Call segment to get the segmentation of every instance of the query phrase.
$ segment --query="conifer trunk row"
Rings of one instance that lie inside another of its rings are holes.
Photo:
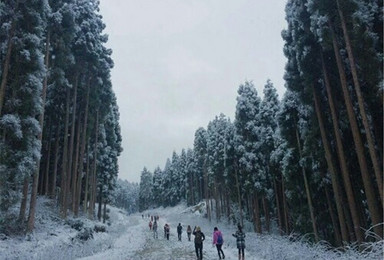
[[[383,173],[379,165],[380,165],[379,161],[375,147],[375,139],[372,132],[368,119],[366,111],[365,106],[364,98],[362,93],[357,72],[356,64],[351,45],[346,23],[342,9],[340,7],[340,0],[336,0],[342,29],[347,52],[354,84],[359,107],[359,109],[367,140],[369,151],[371,158],[376,180],[379,190],[381,202],[384,203],[383,196]]]
[[[313,233],[314,231],[315,241],[318,242],[319,240],[318,232],[317,229],[316,222],[313,205],[312,202],[311,194],[308,181],[307,179],[306,172],[304,166],[301,166],[301,168],[304,180],[304,184],[306,192],[308,207],[309,207],[310,215],[312,223]],[[298,129],[296,126],[296,136],[298,148],[300,159],[302,159],[302,153]]]
[[[363,242],[363,236],[360,229],[361,224],[358,215],[356,206],[355,199],[350,178],[350,174],[347,167],[346,158],[344,153],[344,149],[340,134],[340,129],[334,101],[331,87],[328,75],[323,56],[321,55],[323,75],[327,92],[328,101],[331,113],[332,123],[333,121],[333,128],[336,141],[337,153],[341,170],[348,202],[351,213],[354,226],[354,232],[359,243]]]
[[[41,112],[39,118],[40,132],[38,136],[38,142],[42,143],[44,127],[44,119],[45,109],[46,97],[48,81],[49,59],[50,49],[50,33],[48,30],[47,34],[46,39],[45,62],[46,74],[44,78],[43,87],[41,94]],[[34,228],[35,217],[36,205],[38,186],[40,169],[40,157],[37,158],[36,165],[36,169],[34,172],[32,180],[32,187],[29,212],[27,227],[27,232],[31,232]]]
[[[338,45],[336,36],[333,30],[333,26],[331,22],[329,22],[332,39],[332,42],[336,59],[344,100],[346,107],[349,121],[353,137],[363,182],[365,193],[367,197],[367,202],[369,211],[372,219],[372,223],[374,227],[374,231],[378,236],[382,237],[383,235],[382,228],[378,224],[382,222],[380,211],[378,207],[378,202],[375,195],[375,191],[368,168],[366,158],[364,152],[364,148],[359,128],[356,119],[352,103],[348,89],[344,66],[341,58],[340,51]]]
[[[51,189],[50,190],[49,195],[52,199],[53,198],[56,196],[55,191],[56,191],[57,173],[59,157],[60,142],[60,128],[61,127],[57,126],[57,130],[55,138],[55,143],[54,164]]]
[[[61,213],[64,220],[67,216],[67,178],[68,173],[67,171],[68,161],[67,157],[68,153],[68,136],[69,120],[70,94],[70,90],[68,86],[66,89],[66,108],[65,119],[63,144],[62,159],[61,183],[60,188],[61,188],[60,195]]]
[[[72,117],[71,120],[72,123],[71,126],[69,142],[68,159],[66,187],[66,198],[67,202],[65,206],[71,208],[70,205],[72,205],[71,196],[72,192],[72,179],[74,178],[73,173],[73,160],[74,148],[75,128],[76,122],[77,102],[77,98],[78,84],[79,76],[80,75],[76,74],[73,86],[74,89],[73,92]]]
[[[345,221],[344,212],[342,206],[343,205],[342,198],[342,189],[339,182],[338,177],[337,169],[332,158],[332,154],[330,144],[327,137],[319,103],[318,96],[314,87],[312,84],[312,89],[313,97],[315,105],[315,110],[317,118],[319,125],[321,137],[325,153],[325,156],[328,168],[330,172],[333,191],[337,208],[337,211],[342,238],[343,241],[348,242],[349,238]]]

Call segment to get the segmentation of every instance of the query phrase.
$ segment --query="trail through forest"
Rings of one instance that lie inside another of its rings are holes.
[[[144,260],[153,259],[187,259],[196,259],[193,238],[191,234],[191,241],[188,241],[186,230],[188,224],[193,227],[197,225],[201,226],[206,238],[204,242],[203,253],[204,259],[219,259],[216,249],[212,244],[212,236],[213,226],[207,220],[199,217],[200,216],[181,211],[183,210],[179,207],[169,209],[152,211],[150,214],[161,216],[158,222],[158,237],[155,239],[154,232],[150,230],[148,225],[150,220],[147,212],[145,217],[139,214],[128,215],[126,229],[118,239],[106,250],[100,253],[81,259],[140,259]],[[227,242],[224,248],[226,255],[226,259],[236,259],[236,248],[232,247],[232,253],[225,249],[229,245]],[[171,226],[169,241],[165,238],[163,228],[166,222]],[[178,242],[176,228],[179,222],[183,225],[182,239]],[[246,259],[259,259],[250,256]],[[208,226],[212,226],[209,230]]]
[[[97,221],[91,221],[84,217],[74,219],[70,218],[65,221],[61,220],[55,210],[51,200],[40,198],[38,204],[37,226],[34,232],[28,236],[4,237],[0,242],[0,260],[11,260],[15,259],[64,260],[72,259],[93,260],[157,260],[196,259],[193,238],[188,242],[186,231],[188,225],[199,226],[206,237],[203,248],[203,259],[213,260],[219,259],[216,248],[212,244],[212,237],[213,229],[216,225],[222,232],[224,240],[223,248],[225,259],[234,260],[238,259],[235,238],[231,235],[236,231],[235,224],[224,218],[218,222],[212,218],[211,222],[205,217],[205,203],[190,207],[180,204],[174,207],[160,208],[130,215],[120,209],[113,207],[108,207],[110,220],[105,224],[106,232],[98,232],[94,231],[92,236],[85,240],[79,239],[79,235],[87,229],[103,225]],[[350,246],[344,251],[338,250],[325,243],[312,244],[307,241],[305,236],[300,237],[279,235],[274,231],[270,234],[257,234],[253,232],[251,223],[245,223],[246,241],[245,259],[250,260],[267,259],[265,260],[279,259],[294,260],[335,259],[339,260],[382,259],[383,241],[367,244],[366,252],[361,252]],[[159,216],[158,227],[158,238],[154,238],[148,226],[149,220],[148,215]],[[164,236],[163,228],[166,222],[170,225],[170,236],[168,241]],[[178,241],[176,228],[179,223],[183,226],[182,241]],[[83,223],[82,230],[76,230],[70,223]]]

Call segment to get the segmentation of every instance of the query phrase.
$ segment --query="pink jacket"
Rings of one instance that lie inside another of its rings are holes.
[[[213,236],[213,244],[215,244],[216,246],[217,242],[217,241],[220,234],[223,238],[221,231],[217,230],[218,231],[214,231]],[[223,241],[222,243],[224,243],[224,238]]]

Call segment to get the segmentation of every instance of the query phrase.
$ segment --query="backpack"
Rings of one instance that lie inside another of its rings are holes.
[[[217,240],[217,244],[223,244],[223,238],[221,233],[219,233]]]
[[[201,232],[196,232],[195,237],[195,238],[194,242],[198,244],[201,244],[202,242],[202,236]]]

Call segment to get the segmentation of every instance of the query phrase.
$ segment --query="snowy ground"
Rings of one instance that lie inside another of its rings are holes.
[[[86,260],[101,259],[149,260],[196,259],[193,241],[187,241],[186,229],[187,225],[199,225],[206,237],[203,252],[204,259],[219,259],[215,248],[212,244],[212,237],[213,229],[216,225],[224,234],[224,244],[223,249],[227,259],[238,259],[235,239],[231,235],[235,230],[234,226],[227,223],[210,222],[201,216],[199,212],[181,205],[171,208],[161,208],[145,212],[144,214],[160,215],[158,239],[154,238],[148,227],[149,218],[143,219],[141,213],[127,216],[124,211],[111,207],[110,209],[111,225],[106,226],[107,232],[93,233],[93,239],[83,241],[78,238],[79,231],[62,221],[52,209],[52,202],[42,197],[39,201],[39,212],[45,212],[44,216],[38,213],[35,232],[31,235],[20,237],[7,237],[0,241],[0,259],[82,259]],[[291,241],[285,237],[269,235],[257,235],[252,232],[247,232],[245,258],[250,260],[269,259],[383,259],[383,241],[373,245],[376,249],[376,253],[360,253],[352,249],[342,253],[335,250],[329,250],[327,246],[322,243],[312,246],[300,241]],[[165,239],[163,233],[163,227],[165,223],[169,223],[171,227],[170,241]],[[177,241],[176,227],[180,222],[183,227],[182,241]],[[83,218],[79,218],[84,223],[84,227],[93,228],[96,223]]]

